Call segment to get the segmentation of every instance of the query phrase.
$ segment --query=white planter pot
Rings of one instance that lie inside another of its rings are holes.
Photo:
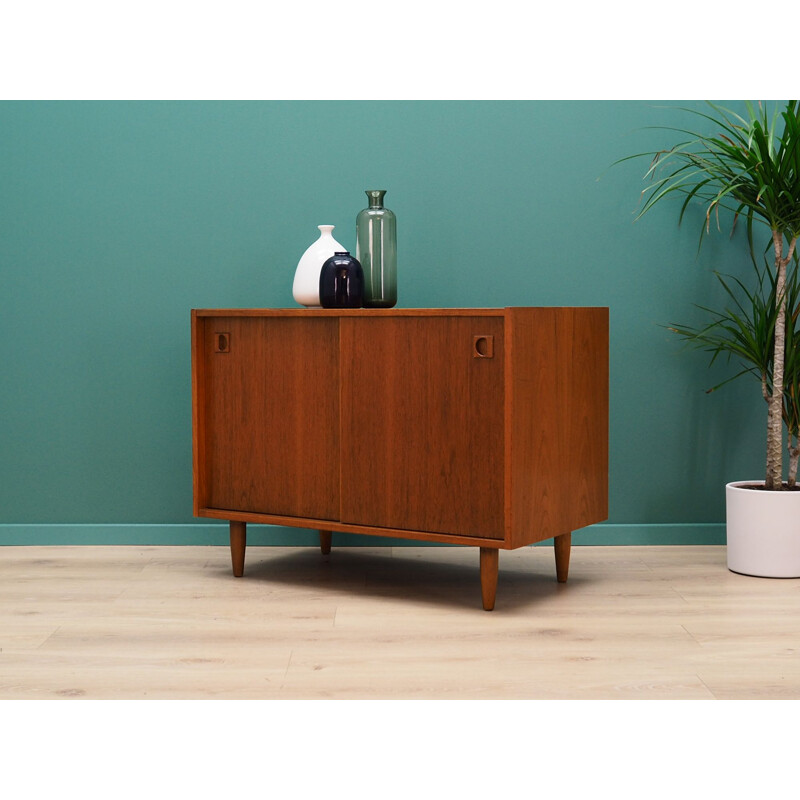
[[[763,485],[764,481],[743,481],[726,484],[727,556],[727,565],[731,571],[753,576],[783,578],[800,577],[800,491],[770,491],[742,488],[756,484]]]

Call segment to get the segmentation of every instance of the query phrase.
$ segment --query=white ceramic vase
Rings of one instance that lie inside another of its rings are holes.
[[[749,485],[763,485],[764,481],[742,481],[726,484],[727,565],[731,571],[753,576],[780,578],[800,578],[800,491],[770,491],[742,488]]]
[[[337,252],[343,252],[347,249],[334,239],[332,233],[335,225],[319,225],[320,236],[303,254],[296,269],[293,286],[293,295],[296,302],[306,307],[321,308],[319,286],[321,269],[325,261]]]

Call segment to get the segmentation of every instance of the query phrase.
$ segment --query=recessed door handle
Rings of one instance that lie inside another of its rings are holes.
[[[214,353],[230,353],[230,333],[226,332],[214,332]]]
[[[494,352],[494,339],[493,335],[477,335],[473,337],[473,358],[493,358]]]

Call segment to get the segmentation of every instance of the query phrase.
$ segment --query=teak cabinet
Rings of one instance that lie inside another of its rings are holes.
[[[192,310],[192,353],[194,515],[229,520],[234,576],[243,574],[247,522],[319,529],[323,553],[329,553],[333,531],[479,546],[483,607],[494,608],[499,552],[554,537],[557,580],[567,581],[571,531],[607,518],[608,448],[608,308],[535,308],[406,310]]]

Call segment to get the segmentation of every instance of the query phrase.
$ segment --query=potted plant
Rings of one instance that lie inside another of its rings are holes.
[[[713,226],[719,229],[719,210],[733,211],[733,226],[743,219],[757,279],[751,291],[740,280],[732,285],[721,279],[733,305],[722,312],[711,312],[711,323],[700,329],[673,325],[675,332],[712,353],[712,361],[722,352],[741,361],[743,369],[736,375],[753,374],[758,378],[767,407],[765,480],[740,481],[726,485],[727,558],[731,571],[768,577],[800,577],[800,491],[795,484],[799,451],[797,403],[800,389],[800,341],[797,330],[798,313],[797,238],[800,231],[800,102],[789,101],[770,116],[766,105],[746,103],[747,118],[710,102],[708,113],[686,109],[715,127],[709,135],[670,127],[689,137],[669,149],[630,157],[651,156],[643,205],[637,219],[664,199],[677,193],[684,196],[679,215],[679,225],[693,200],[705,203],[705,216],[700,234],[700,243]],[[758,268],[754,248],[758,229],[768,231],[766,252],[771,249],[772,267]],[[787,429],[789,459],[788,480],[784,481],[783,427]]]

